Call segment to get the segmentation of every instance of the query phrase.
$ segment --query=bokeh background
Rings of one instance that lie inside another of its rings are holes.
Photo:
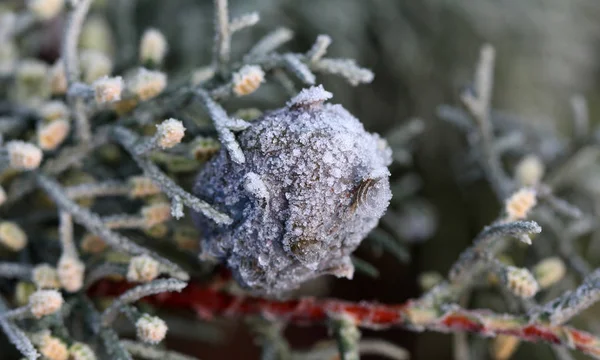
[[[353,87],[336,77],[319,77],[326,89],[334,93],[334,102],[341,103],[362,121],[367,129],[385,135],[412,118],[422,118],[426,129],[412,142],[413,164],[393,168],[393,175],[399,178],[407,173],[418,175],[418,190],[414,197],[427,206],[430,229],[406,245],[411,259],[403,262],[387,253],[381,255],[367,248],[359,249],[358,256],[376,266],[380,274],[376,279],[360,273],[352,281],[327,279],[308,286],[307,292],[353,300],[375,300],[387,303],[399,302],[421,295],[417,280],[420,273],[433,270],[444,274],[480,229],[497,215],[499,207],[486,181],[461,177],[461,163],[467,144],[462,133],[436,116],[436,110],[440,104],[458,104],[458,92],[471,81],[481,44],[490,43],[497,49],[496,83],[493,101],[495,107],[520,115],[523,121],[537,121],[561,130],[570,118],[569,99],[573,94],[583,94],[588,99],[593,120],[598,101],[598,81],[600,26],[600,1],[593,0],[230,0],[231,16],[257,10],[262,18],[258,25],[235,36],[233,42],[234,58],[242,55],[259,38],[277,27],[286,27],[294,31],[296,37],[285,48],[299,52],[307,51],[318,34],[328,34],[334,39],[328,53],[332,57],[349,57],[375,72],[374,83]],[[136,49],[124,48],[127,38],[137,38],[146,27],[156,27],[166,35],[170,46],[165,68],[176,76],[185,77],[196,68],[210,63],[213,35],[212,0],[102,0],[95,4],[95,14],[87,21],[107,22],[115,36],[106,39],[106,48],[119,58],[127,59]],[[189,322],[176,323],[173,316],[168,346],[208,359],[257,359],[260,352],[240,321],[219,321],[214,329],[208,330]],[[453,359],[451,335],[390,330],[381,332],[364,331],[363,337],[383,337],[408,349],[414,359]],[[48,24],[48,30],[30,46],[41,46],[41,56],[51,60],[57,56],[57,45],[64,19],[60,18]],[[327,336],[327,329],[291,327],[285,332],[294,347],[307,347]],[[277,107],[284,103],[286,95],[268,88],[250,97],[242,104],[265,109]],[[549,346],[522,344],[514,359],[553,359]],[[473,343],[482,359],[487,358],[488,339],[476,339]]]

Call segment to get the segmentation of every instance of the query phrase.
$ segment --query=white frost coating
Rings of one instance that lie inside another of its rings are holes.
[[[287,53],[283,57],[284,61],[287,68],[297,76],[300,80],[306,84],[310,85],[314,85],[316,80],[315,76],[305,64],[299,59],[297,55]]]
[[[320,104],[329,99],[333,97],[332,93],[325,90],[322,85],[318,85],[303,90],[289,101],[285,104],[289,107],[310,106],[313,104]]]
[[[256,293],[275,295],[295,288],[302,282],[324,274],[346,277],[353,276],[353,268],[349,257],[363,239],[377,224],[387,207],[391,196],[387,167],[391,162],[391,151],[379,136],[365,131],[361,123],[340,105],[322,104],[332,95],[320,86],[304,90],[289,103],[288,107],[273,111],[254,121],[250,127],[239,134],[238,141],[247,161],[241,165],[231,159],[227,149],[223,149],[204,168],[198,176],[193,191],[198,197],[211,202],[220,210],[232,216],[233,224],[221,227],[198,213],[195,217],[204,234],[202,246],[204,252],[225,261],[239,283]]]
[[[269,194],[267,188],[265,184],[258,174],[250,172],[245,175],[244,187],[248,192],[258,198],[268,200]]]
[[[182,202],[180,197],[175,195],[172,199],[171,208],[171,216],[176,219],[180,219],[184,217],[183,202]]]
[[[250,126],[250,123],[242,119],[232,118],[225,122],[225,126],[229,129],[233,131],[242,131],[246,129]]]
[[[378,179],[385,178],[390,176],[390,173],[388,169],[386,168],[378,168],[374,170],[368,175],[368,178],[374,179]]]
[[[241,164],[245,162],[245,156],[232,131],[232,128],[235,129],[237,125],[243,125],[237,120],[231,120],[223,108],[219,104],[212,100],[208,94],[202,90],[198,90],[197,94],[202,101],[205,108],[211,117],[218,133],[220,142],[224,145],[232,159],[236,163]]]
[[[374,73],[368,69],[362,68],[352,59],[321,59],[312,65],[313,70],[325,73],[338,75],[345,78],[352,86],[356,86],[362,83],[369,83],[373,81],[374,77]]]

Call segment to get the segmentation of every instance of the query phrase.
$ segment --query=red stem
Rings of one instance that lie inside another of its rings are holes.
[[[281,301],[247,296],[230,294],[210,286],[206,286],[191,282],[181,293],[164,293],[146,298],[143,300],[161,308],[191,309],[204,319],[220,316],[236,317],[254,315],[261,315],[269,319],[275,319],[297,324],[305,324],[322,323],[334,314],[349,314],[355,318],[358,327],[379,329],[396,326],[416,330],[423,329],[446,332],[451,331],[467,331],[486,336],[493,336],[503,334],[516,336],[525,341],[542,341],[560,345],[579,350],[587,354],[600,359],[600,339],[591,334],[565,326],[546,323],[529,323],[526,318],[517,316],[496,314],[485,310],[470,310],[455,308],[442,311],[425,307],[417,300],[411,300],[403,304],[387,305],[370,302],[351,302],[333,299],[305,298]],[[90,296],[117,296],[133,286],[127,283],[102,280],[88,291]]]

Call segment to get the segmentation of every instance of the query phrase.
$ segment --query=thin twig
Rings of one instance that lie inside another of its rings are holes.
[[[129,304],[147,296],[175,291],[180,292],[187,284],[185,282],[173,279],[158,279],[146,284],[135,287],[125,292],[110,305],[102,314],[102,325],[107,328],[114,320],[118,314],[122,306]]]
[[[78,258],[78,253],[74,242],[73,235],[73,223],[71,214],[65,211],[59,211],[59,236],[63,250],[63,254],[69,256],[73,257]]]
[[[173,351],[169,351],[157,348],[144,343],[127,340],[121,340],[121,345],[129,352],[134,356],[144,359],[151,360],[197,360],[197,358],[178,353]]]
[[[138,245],[124,236],[112,231],[104,225],[99,216],[80,206],[68,198],[58,183],[43,175],[38,174],[36,179],[38,184],[54,201],[61,210],[70,213],[74,220],[82,225],[91,233],[102,238],[109,246],[132,255],[146,254],[165,265],[169,272],[174,276],[185,280],[189,277],[186,272],[177,265],[146,248]]]
[[[0,277],[9,278],[16,278],[24,280],[30,280],[32,275],[32,267],[29,265],[27,265],[16,263],[0,262]]]
[[[20,329],[12,322],[0,316],[0,326],[8,339],[21,353],[24,356],[29,360],[33,360],[37,359],[40,355],[35,348],[25,333]],[[9,310],[4,300],[0,296],[0,314],[6,313]]]
[[[91,4],[93,0],[79,0],[69,14],[66,29],[63,38],[61,53],[62,53],[62,59],[65,68],[65,72],[69,86],[79,81],[80,75],[79,61],[78,58],[77,47],[81,30]]]
[[[219,140],[226,148],[232,160],[239,164],[245,163],[245,157],[243,152],[232,131],[228,126],[232,122],[223,108],[211,98],[211,97],[205,90],[198,89],[195,93],[201,101],[206,110],[209,114],[219,135]]]
[[[491,100],[494,78],[493,74],[494,70],[495,52],[494,48],[489,45],[484,45],[481,50],[479,62],[476,70],[474,83],[475,85],[475,93],[466,91],[462,96],[462,101],[477,123],[480,137],[480,145],[482,149],[483,157],[481,160],[481,166],[485,170],[487,177],[499,200],[502,201],[507,197],[510,192],[510,179],[504,171],[500,162],[499,157],[494,148],[494,137],[492,124],[490,119],[491,105]]]
[[[66,187],[65,192],[69,198],[73,199],[86,198],[91,198],[103,196],[123,196],[129,194],[131,188],[129,184],[114,180],[109,180],[104,182],[83,184]]]
[[[209,204],[201,200],[184,190],[166,175],[149,159],[139,156],[135,152],[135,144],[138,139],[137,135],[131,131],[122,127],[117,127],[114,132],[117,139],[128,151],[141,169],[142,169],[146,176],[154,180],[164,193],[171,197],[178,197],[183,204],[203,214],[214,221],[219,224],[232,224],[232,219],[228,216],[218,211]]]
[[[222,73],[224,73],[229,62],[230,54],[230,31],[228,9],[228,0],[214,0],[215,14],[215,45],[213,57],[213,62],[215,69],[218,69]]]
[[[65,32],[63,37],[61,53],[68,85],[68,90],[80,80],[80,70],[77,49],[79,38],[83,24],[91,4],[92,0],[79,0],[69,15]],[[77,135],[79,140],[83,143],[87,143],[91,138],[91,131],[90,126],[86,112],[84,100],[79,95],[75,99],[69,98],[69,102],[73,110],[77,126]]]

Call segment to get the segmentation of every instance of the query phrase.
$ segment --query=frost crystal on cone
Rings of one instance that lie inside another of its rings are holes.
[[[391,197],[388,166],[391,162],[391,150],[379,136],[366,132],[361,123],[340,105],[323,104],[331,95],[320,86],[304,90],[285,107],[267,114],[253,122],[251,127],[239,134],[238,140],[247,160],[242,164],[233,163],[225,148],[198,174],[194,191],[197,196],[214,204],[235,219],[232,226],[218,226],[201,215],[196,215],[197,222],[204,233],[202,248],[205,254],[215,256],[225,261],[240,284],[255,292],[275,295],[295,288],[304,281],[325,274],[351,278],[354,270],[349,257],[369,231],[374,228],[385,211]]]

